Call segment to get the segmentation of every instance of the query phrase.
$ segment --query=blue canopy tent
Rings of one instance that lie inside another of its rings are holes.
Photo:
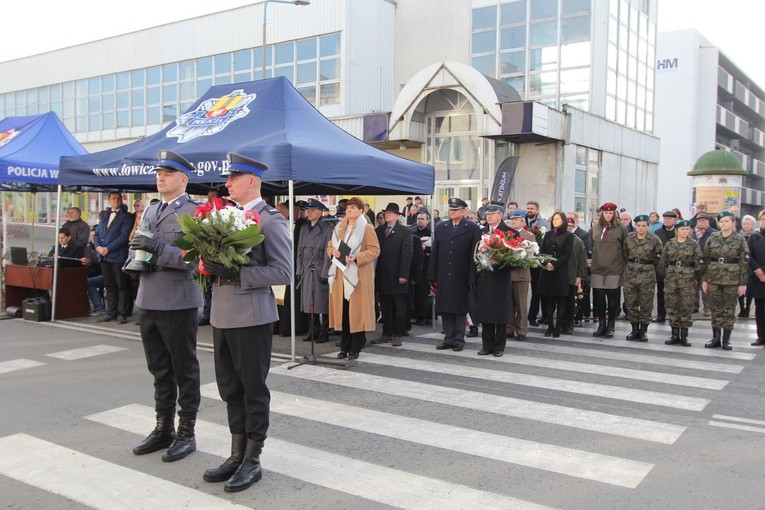
[[[287,195],[290,181],[296,194],[331,194],[344,193],[367,194],[433,194],[435,169],[431,166],[401,158],[370,146],[334,125],[304,99],[286,78],[278,77],[259,81],[211,87],[191,108],[160,132],[122,147],[87,155],[62,158],[60,179],[63,185],[103,189],[155,190],[155,179],[151,169],[160,150],[170,150],[181,154],[197,166],[197,173],[190,178],[189,191],[203,193],[222,184],[220,173],[227,167],[226,152],[235,152],[265,162],[270,168],[264,175],[263,194]]]

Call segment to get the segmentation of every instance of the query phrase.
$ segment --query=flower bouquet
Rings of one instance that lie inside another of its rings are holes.
[[[481,239],[476,246],[474,256],[476,266],[479,271],[485,269],[493,271],[495,267],[499,269],[525,267],[536,268],[555,260],[552,256],[539,253],[539,243],[529,241],[515,235],[510,231],[495,230],[483,235]]]
[[[247,255],[252,248],[263,241],[264,237],[260,231],[260,217],[256,211],[245,211],[231,205],[225,205],[221,199],[217,198],[210,202],[197,207],[193,216],[184,213],[177,220],[185,236],[174,241],[175,245],[185,251],[183,259],[187,261],[199,260],[199,270],[196,280],[199,287],[204,291],[209,286],[210,274],[204,268],[202,260],[215,260],[226,267],[233,268],[255,264]]]
[[[536,225],[530,229],[527,227],[524,229],[532,233],[535,237],[537,245],[541,245],[543,240],[544,236],[548,230],[545,226],[540,227]]]

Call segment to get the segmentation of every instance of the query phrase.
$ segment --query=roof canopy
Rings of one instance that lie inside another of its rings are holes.
[[[263,177],[264,194],[286,194],[289,180],[293,181],[295,194],[328,194],[341,193],[376,194],[433,194],[435,169],[431,166],[404,159],[376,149],[357,139],[333,124],[307,102],[284,77],[258,81],[211,87],[190,109],[160,132],[139,141],[117,148],[84,156],[62,158],[60,179],[63,185],[110,189],[155,190],[155,177],[152,169],[160,150],[169,150],[181,154],[196,166],[196,173],[191,176],[189,190],[198,193],[221,186],[224,180],[219,174],[227,168],[226,152],[235,152],[264,162],[270,167]]]
[[[0,184],[3,189],[27,189],[41,187],[52,187],[58,185],[59,161],[61,156],[83,155],[87,152],[72,136],[53,112],[38,115],[10,117],[0,120]]]

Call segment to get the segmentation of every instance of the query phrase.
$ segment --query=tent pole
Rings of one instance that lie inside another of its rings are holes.
[[[0,198],[2,210],[2,252],[0,255],[4,256],[7,250],[7,221],[8,209],[6,209],[6,192],[2,191],[0,194]],[[0,291],[0,312],[5,311],[5,293]],[[2,281],[4,273],[5,265],[4,259],[0,256],[0,281]]]
[[[57,234],[60,227],[60,208],[62,189],[60,183],[57,187],[56,214],[56,225],[55,227],[56,239],[54,243],[54,253],[53,276],[52,294],[51,301],[51,322],[55,322],[56,317],[57,291],[58,282],[59,262],[58,256],[59,254],[59,246]]]
[[[288,231],[290,235],[290,240],[292,248],[292,255],[290,259],[291,269],[290,280],[290,316],[291,338],[291,359],[294,363],[296,360],[295,315],[295,269],[294,264],[295,260],[294,251],[295,250],[294,241],[295,234],[294,231],[295,226],[294,209],[294,196],[293,179],[288,180],[288,191],[290,227]]]

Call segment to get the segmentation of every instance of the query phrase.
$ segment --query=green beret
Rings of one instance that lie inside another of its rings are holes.
[[[634,223],[643,222],[649,223],[649,216],[644,214],[643,215],[639,215],[634,218]]]
[[[718,220],[724,217],[730,217],[735,219],[735,215],[732,212],[728,211],[724,211],[720,213],[719,213],[717,217]]]
[[[678,221],[675,225],[675,227],[691,227],[691,224],[689,220],[680,220],[682,221]]]

